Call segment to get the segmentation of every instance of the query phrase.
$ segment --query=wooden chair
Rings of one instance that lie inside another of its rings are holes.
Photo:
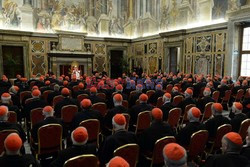
[[[97,102],[99,103],[96,103],[92,105],[92,109],[95,110],[99,111],[103,117],[107,114],[107,105],[106,104],[102,102]]]
[[[77,100],[79,103],[84,99],[86,99],[90,96],[87,94],[81,94],[77,96]]]
[[[174,136],[166,136],[162,138],[157,140],[155,143],[152,155],[151,157],[146,156],[147,159],[150,160],[151,160],[151,167],[156,166],[154,165],[159,166],[163,166],[164,164],[164,159],[162,151],[165,146],[166,145],[170,143],[175,143],[176,141]]]
[[[245,119],[247,120],[244,120],[241,124],[239,131],[240,136],[241,134],[242,140],[245,140],[246,137],[248,132],[248,128],[250,125],[250,119]]]
[[[150,111],[142,111],[144,112],[140,112],[138,115],[136,127],[135,134],[141,133],[144,129],[146,129],[150,127],[151,119]]]
[[[207,130],[200,130],[200,131],[193,133],[191,137],[190,144],[188,150],[188,159],[191,161],[195,160],[197,157],[203,153],[204,153],[207,141],[208,141],[208,135],[209,135]]]
[[[170,110],[168,115],[168,119],[167,121],[168,123],[171,127],[176,129],[179,125],[179,122],[181,114],[181,109],[179,108],[174,108]]]
[[[32,102],[34,98],[29,98],[25,100],[25,105],[26,105]]]
[[[202,98],[204,95],[203,94],[205,87],[202,87],[200,90],[198,98]]]
[[[34,85],[35,85],[36,81],[31,81],[30,84],[30,88],[31,90]]]
[[[156,107],[159,108],[163,105],[164,101],[163,103],[163,98],[161,97],[160,96],[157,100],[157,102]]]
[[[62,150],[62,137],[63,129],[61,125],[59,124],[48,124],[43,126],[38,129],[38,148],[39,149],[35,150],[36,157],[37,159],[41,156],[45,156],[57,153],[60,150]]]
[[[191,108],[197,106],[194,104],[190,104],[186,106],[185,109],[182,119],[181,125],[182,127],[184,123],[185,125],[188,121],[189,123],[188,116],[188,112]]]
[[[64,98],[64,96],[60,95],[56,96],[53,98],[53,107],[55,107],[57,103],[63,100]]]
[[[8,122],[13,123],[17,123],[17,116],[16,112],[12,111],[10,111],[8,112],[9,116],[8,114],[9,118],[8,116]]]
[[[97,95],[96,96],[105,101],[106,101],[106,94],[104,93],[97,93]]]
[[[229,124],[226,124],[219,126],[217,129],[216,135],[214,139],[214,140],[209,139],[209,142],[213,143],[212,144],[212,146],[210,152],[211,153],[220,149],[221,147],[221,141],[223,136],[228,133],[231,132],[232,128],[233,127]]]
[[[65,162],[63,167],[99,167],[99,161],[97,157],[95,155],[91,154],[87,154],[85,155],[81,155],[71,158]]]
[[[24,91],[20,92],[20,102],[22,105],[23,98],[26,96],[31,96],[31,91]]]
[[[47,99],[48,98],[48,94],[49,94],[53,92],[53,90],[47,90],[43,92],[42,96],[45,101],[48,102]]]
[[[244,90],[243,89],[239,89],[237,92],[236,96],[235,97],[235,102],[240,102],[242,99],[244,95]]]
[[[123,106],[128,109],[129,105],[127,100],[123,100],[122,103]]]
[[[68,127],[69,127],[71,123],[73,118],[74,118],[76,112],[77,114],[78,110],[78,107],[75,105],[67,105],[63,107],[62,106],[61,113],[61,117],[63,121],[67,128]]]
[[[119,156],[123,158],[129,163],[130,167],[136,167],[136,165],[138,160],[139,154],[139,146],[136,144],[127,144],[122,146],[121,146],[115,150],[114,151],[114,156]]]
[[[135,104],[137,105],[141,104],[140,103],[139,99],[137,99]]]
[[[137,91],[135,90],[133,91],[131,91],[129,96],[129,100],[132,96],[136,95]]]
[[[222,103],[221,101],[222,104],[227,104],[229,102],[231,95],[231,90],[227,90],[225,91],[225,95],[222,99]]]
[[[214,91],[212,95],[212,97],[215,101],[217,103],[219,99],[220,93],[219,91]]]
[[[183,96],[179,95],[178,95],[173,98],[173,102],[172,103],[174,107],[178,106],[183,100]]]
[[[166,88],[166,92],[171,94],[171,93],[173,86],[172,84],[168,84]]]
[[[78,85],[74,85],[76,86],[72,86],[74,87],[72,88],[74,92],[77,92],[79,89]]]
[[[44,116],[42,112],[43,110],[43,108],[34,108],[36,109],[32,109],[30,113],[30,118],[31,128],[32,130],[33,125],[34,125],[43,120],[44,120]]]
[[[84,121],[83,121],[78,125],[81,126],[82,126],[86,128],[88,132],[88,143],[95,143],[98,149],[99,145],[99,140],[100,128],[100,124],[99,120],[95,119],[89,119]]]
[[[213,102],[210,102],[205,105],[205,109],[203,114],[202,117],[201,122],[203,122],[209,119],[212,115],[212,108]]]
[[[9,134],[14,133],[18,133],[17,130],[11,129],[7,130],[1,130],[0,133],[0,156],[4,150],[4,141]]]
[[[149,98],[156,92],[153,90],[148,90],[146,93],[146,94],[148,97]]]
[[[126,126],[125,127],[127,131],[129,127],[130,118],[130,115],[125,113],[122,114],[125,116],[126,120]]]
[[[250,98],[250,94],[249,89],[250,89],[249,87],[246,91],[245,96],[244,94],[244,99]]]

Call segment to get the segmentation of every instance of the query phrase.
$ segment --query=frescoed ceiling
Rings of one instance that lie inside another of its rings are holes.
[[[226,19],[226,12],[233,10],[237,10],[246,3],[246,0],[0,0],[0,29],[10,29],[48,33],[53,33],[59,30],[67,31],[80,32],[86,33],[90,36],[97,36],[120,37],[135,38],[172,30],[183,28],[193,24],[203,25],[204,22],[209,23],[218,20],[222,20]]]

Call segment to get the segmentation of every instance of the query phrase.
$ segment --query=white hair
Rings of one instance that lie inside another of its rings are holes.
[[[8,119],[8,113],[9,111],[7,106],[3,106],[2,104],[2,107],[5,107],[7,110],[6,114],[2,116],[0,116],[0,121],[7,121]]]
[[[191,122],[199,122],[199,119],[201,118],[195,118],[197,117],[193,116],[192,111],[193,110],[189,109],[187,117],[190,123]]]
[[[45,118],[54,116],[54,112],[56,112],[54,110],[50,112],[46,112],[44,111],[42,112],[45,117]]]
[[[123,129],[121,130],[125,129],[126,125],[126,123],[123,125],[119,125],[114,121],[114,117],[113,116],[112,121],[113,128],[115,131],[119,130]]]
[[[83,145],[87,143],[88,139],[88,136],[83,142],[79,142],[75,141],[74,136],[73,138],[73,134],[75,130],[73,132],[72,130],[71,137],[71,138],[73,145],[79,145],[77,146],[82,145]],[[87,131],[87,130],[84,126],[83,128]]]

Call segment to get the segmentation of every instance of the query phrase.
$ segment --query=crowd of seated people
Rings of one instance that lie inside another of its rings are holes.
[[[250,165],[250,127],[250,92],[250,77],[246,78],[240,77],[235,82],[229,77],[196,75],[180,73],[176,74],[156,73],[148,75],[142,73],[140,78],[135,72],[130,76],[123,74],[121,78],[113,79],[97,73],[91,76],[83,75],[78,81],[75,76],[71,78],[63,75],[58,78],[54,75],[34,76],[28,79],[18,75],[12,84],[4,74],[0,81],[0,135],[2,147],[0,161],[0,166],[45,166],[60,167],[76,156],[83,155],[92,155],[98,158],[98,166],[131,166],[129,160],[114,154],[118,149],[129,144],[136,144],[139,149],[137,166],[150,166],[151,162],[148,157],[154,155],[156,143],[168,135],[174,141],[166,143],[159,156],[164,157],[162,163],[157,165],[174,166],[245,166]],[[189,153],[194,135],[200,132],[208,134],[203,151],[207,153],[191,158]],[[53,148],[54,152],[46,153],[49,149],[45,151],[41,151],[43,136],[48,136],[45,141],[53,144],[57,134],[61,137],[58,148]],[[54,125],[60,127],[58,131],[52,134],[41,135],[40,133],[43,129],[52,130]],[[219,136],[219,148],[214,147]],[[221,130],[221,136],[218,130],[227,127],[226,131]],[[31,155],[27,154],[27,148],[31,150]],[[31,147],[23,147],[25,142]],[[94,139],[92,135],[97,133]],[[3,134],[7,135],[2,138]]]

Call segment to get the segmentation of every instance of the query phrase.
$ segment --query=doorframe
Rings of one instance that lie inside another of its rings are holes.
[[[164,43],[164,47],[163,64],[163,69],[164,69],[163,71],[168,73],[171,71],[169,71],[170,55],[170,48],[175,47],[179,47],[180,49],[180,57],[179,62],[177,58],[177,69],[178,70],[181,72],[182,71],[183,73],[184,69],[184,55],[183,57],[184,50],[184,46],[183,41],[180,41],[176,42],[166,42]]]
[[[119,46],[107,46],[107,72],[109,77],[111,77],[111,50],[116,50],[123,51],[123,58],[126,58],[128,62],[128,60],[127,47]]]
[[[28,42],[20,42],[4,41],[0,41],[0,61],[1,59],[0,64],[0,76],[4,75],[3,74],[3,53],[2,46],[14,46],[23,47],[23,54],[24,76],[25,77],[29,78],[29,73],[30,65],[29,67],[30,58],[28,54],[29,52],[29,46]]]

